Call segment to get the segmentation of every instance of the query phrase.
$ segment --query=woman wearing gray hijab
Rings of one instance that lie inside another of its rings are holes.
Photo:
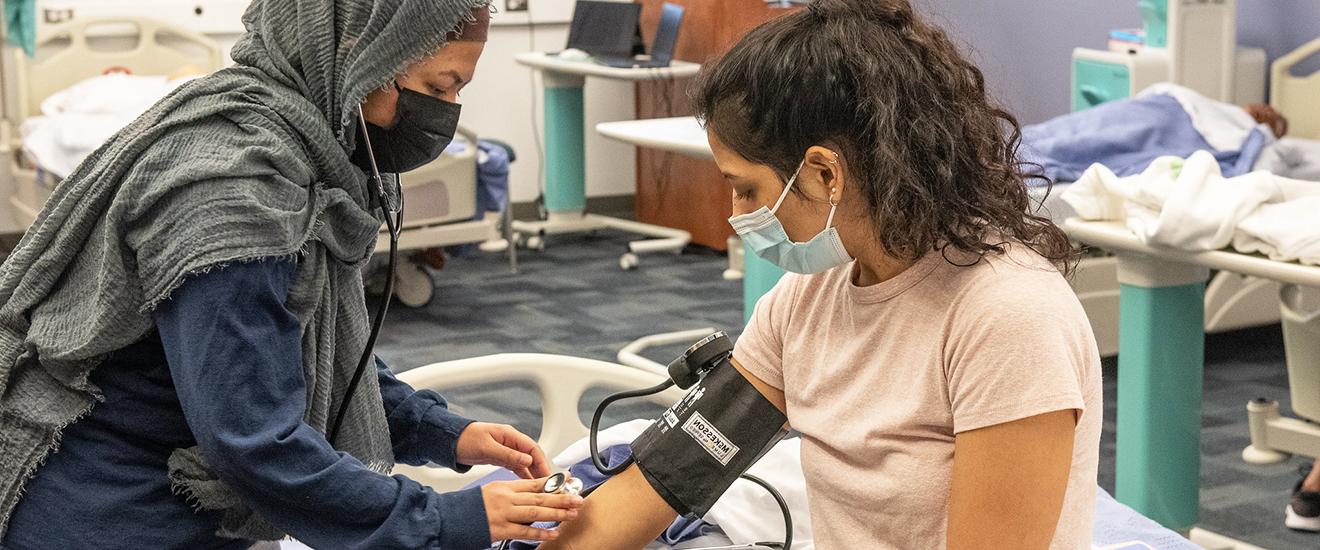
[[[540,495],[540,481],[527,479],[442,495],[389,471],[395,462],[463,467],[497,463],[527,478],[549,475],[546,458],[531,439],[508,426],[473,422],[450,411],[438,393],[412,390],[378,361],[356,385],[350,382],[363,358],[370,330],[361,274],[396,188],[368,177],[373,165],[389,179],[436,158],[452,138],[458,114],[457,93],[472,77],[489,24],[489,0],[255,0],[243,18],[248,32],[232,50],[236,65],[181,87],[103,145],[58,186],[41,214],[0,270],[0,548],[243,548],[289,535],[317,548],[486,548],[494,539],[553,539],[554,533],[525,526],[536,520],[572,520],[582,502],[576,496]]]

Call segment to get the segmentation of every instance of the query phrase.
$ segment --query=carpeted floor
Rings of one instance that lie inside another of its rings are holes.
[[[425,308],[410,309],[394,303],[380,341],[379,353],[397,372],[440,361],[505,352],[541,352],[613,360],[619,348],[646,334],[712,326],[736,335],[742,329],[741,282],[721,280],[726,261],[722,256],[696,254],[643,256],[640,269],[623,273],[616,264],[628,237],[603,231],[600,235],[552,236],[547,251],[520,254],[520,274],[511,274],[503,256],[477,253],[451,259],[445,269],[436,273],[437,297]],[[1244,464],[1239,454],[1248,441],[1245,403],[1256,396],[1278,399],[1287,413],[1288,390],[1279,328],[1265,328],[1207,337],[1202,442],[1201,527],[1269,549],[1320,548],[1320,534],[1291,532],[1282,525],[1283,514],[1301,457],[1273,467]],[[535,437],[539,432],[540,408],[531,385],[465,387],[447,394],[454,406],[473,418],[512,423]],[[1106,359],[1105,387],[1106,417],[1101,449],[1100,486],[1114,491],[1115,362]],[[658,406],[621,406],[606,417],[606,422],[655,415]],[[683,349],[678,345],[647,354],[665,363]],[[590,393],[580,406],[584,420],[604,393]]]

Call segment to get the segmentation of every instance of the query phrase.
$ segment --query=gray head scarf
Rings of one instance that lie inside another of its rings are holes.
[[[372,252],[381,221],[368,196],[365,176],[350,161],[358,103],[413,62],[433,53],[485,10],[489,0],[254,0],[243,19],[248,32],[231,52],[238,65],[182,86],[100,147],[57,187],[41,214],[0,269],[0,536],[28,478],[58,443],[61,430],[88,412],[101,395],[88,376],[107,354],[142,339],[153,330],[152,310],[190,275],[230,263],[285,256],[300,258],[287,305],[301,320],[303,368],[307,384],[305,422],[322,431],[341,401],[366,341],[368,326],[360,269]],[[283,534],[254,513],[213,473],[195,447],[176,450],[168,461],[174,487],[202,509],[223,510],[221,536],[270,540]],[[336,445],[379,472],[387,472],[394,461],[376,377],[366,375],[357,387]]]

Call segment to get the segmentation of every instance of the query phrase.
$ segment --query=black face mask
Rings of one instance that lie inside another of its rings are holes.
[[[461,109],[460,105],[400,87],[396,82],[395,87],[399,93],[394,120],[385,128],[367,122],[367,132],[379,171],[385,173],[401,173],[415,169],[438,158],[454,138]],[[361,135],[351,157],[353,162],[370,175],[371,169],[366,140]]]

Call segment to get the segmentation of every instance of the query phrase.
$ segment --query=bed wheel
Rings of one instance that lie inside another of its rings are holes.
[[[626,271],[632,270],[638,267],[640,260],[636,254],[630,252],[622,255],[619,260],[619,264],[622,269]]]
[[[435,293],[434,284],[429,274],[422,266],[412,263],[408,263],[400,267],[396,277],[394,294],[403,305],[413,308],[425,307],[433,298]]]
[[[506,251],[509,245],[509,241],[502,239],[492,239],[480,243],[479,248],[481,251],[489,253],[502,252]]]
[[[543,252],[545,250],[546,246],[545,238],[540,235],[534,235],[526,237],[526,248],[539,252]]]

